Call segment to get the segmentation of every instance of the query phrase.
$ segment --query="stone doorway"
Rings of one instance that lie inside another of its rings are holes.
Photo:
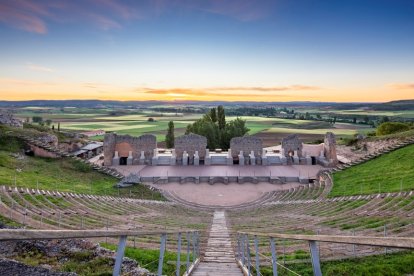
[[[127,165],[127,157],[120,157],[119,161],[119,165]]]
[[[312,165],[316,165],[316,157],[313,156],[311,157],[312,161]]]

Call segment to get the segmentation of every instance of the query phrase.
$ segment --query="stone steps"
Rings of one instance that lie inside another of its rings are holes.
[[[215,211],[213,221],[208,240],[206,249],[203,255],[202,260],[195,270],[191,275],[200,276],[226,275],[233,276],[238,276],[243,275],[236,262],[230,236],[226,224],[225,215],[223,211]]]

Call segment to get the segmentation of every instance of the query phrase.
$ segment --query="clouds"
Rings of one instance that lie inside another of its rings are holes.
[[[273,97],[277,96],[280,97],[291,96],[285,93],[287,92],[304,91],[308,91],[321,90],[322,88],[314,86],[300,85],[293,85],[289,86],[278,86],[270,87],[248,86],[238,86],[218,87],[196,88],[169,88],[165,89],[147,88],[137,88],[136,92],[153,95],[160,95],[180,97],[220,97],[224,96],[229,98],[246,97],[271,96]]]
[[[55,23],[66,24],[70,23],[83,22],[106,31],[116,29],[120,29],[127,21],[149,19],[160,16],[166,13],[174,12],[180,15],[182,12],[201,13],[205,13],[225,16],[242,21],[251,21],[260,19],[266,16],[269,11],[271,1],[239,0],[202,0],[198,1],[190,0],[151,0],[133,1],[101,0],[40,0],[36,1],[24,0],[15,0],[11,1],[0,1],[0,22],[9,26],[32,33],[41,34],[46,34],[49,30],[49,26]]]
[[[45,72],[52,72],[56,71],[54,69],[43,66],[30,63],[27,63],[25,67],[30,70],[32,71]]]
[[[414,90],[414,83],[391,83],[393,84],[388,84],[387,86],[393,89],[398,90]]]
[[[136,13],[134,8],[115,0],[89,0],[85,1],[75,0],[57,0],[53,1],[41,0],[37,1],[21,0],[15,0],[13,1],[0,1],[0,21],[9,26],[29,32],[39,34],[46,34],[48,31],[48,26],[54,23],[58,23],[62,24],[67,23],[82,22],[93,25],[103,30],[120,29],[123,21],[138,18],[138,14]]]

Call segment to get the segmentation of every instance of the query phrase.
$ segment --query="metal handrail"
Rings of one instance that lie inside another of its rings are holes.
[[[322,275],[320,263],[319,250],[316,242],[325,242],[360,245],[386,247],[391,247],[405,249],[414,249],[414,238],[400,237],[383,237],[361,236],[348,236],[326,235],[311,235],[291,234],[269,233],[246,232],[240,231],[236,233],[237,235],[237,260],[247,275],[251,276],[251,266],[249,240],[248,236],[253,236],[254,238],[256,261],[256,269],[257,275],[260,275],[260,264],[257,256],[261,254],[258,248],[258,236],[270,238],[271,259],[273,275],[278,275],[277,266],[277,259],[275,242],[275,238],[284,239],[308,241],[310,250],[312,264],[314,275],[320,276]]]
[[[160,253],[158,263],[158,270],[157,275],[162,275],[162,271],[165,251],[166,251],[167,235],[176,234],[178,239],[176,275],[180,275],[181,247],[181,239],[182,233],[186,234],[187,241],[186,260],[186,268],[185,275],[189,275],[195,268],[199,262],[199,254],[200,236],[198,231],[193,230],[171,231],[148,231],[126,230],[54,230],[0,229],[0,241],[34,240],[49,239],[60,239],[83,238],[114,237],[119,237],[119,242],[116,254],[116,258],[113,273],[113,275],[120,275],[122,262],[124,254],[128,236],[139,236],[158,235],[161,237],[160,246]],[[190,254],[193,254],[192,262],[190,264]],[[189,250],[191,246],[193,250]]]

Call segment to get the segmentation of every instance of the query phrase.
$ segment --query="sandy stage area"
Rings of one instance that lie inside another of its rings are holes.
[[[201,183],[197,184],[191,183],[186,183],[182,184],[176,183],[170,183],[166,184],[150,184],[157,188],[173,192],[179,197],[187,201],[204,205],[208,205],[231,206],[253,201],[262,196],[264,192],[274,191],[293,188],[293,187],[297,187],[302,184],[296,183],[279,184],[261,183],[254,184],[252,183],[242,183],[244,184],[232,183],[227,184],[217,183],[211,185],[207,183]]]

